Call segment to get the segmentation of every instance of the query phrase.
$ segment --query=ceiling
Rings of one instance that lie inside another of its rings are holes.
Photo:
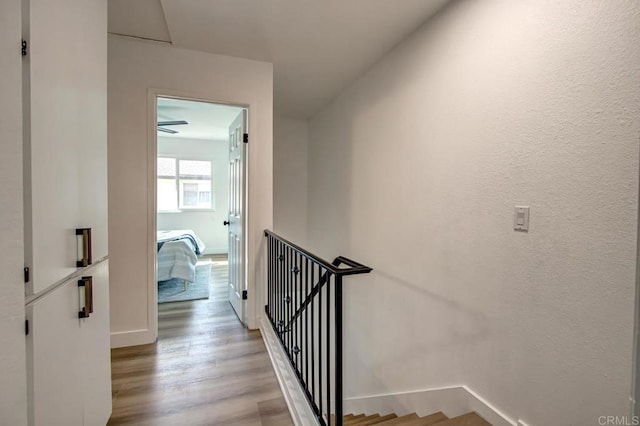
[[[204,102],[167,98],[158,98],[157,107],[157,117],[158,121],[168,121],[183,120],[189,123],[185,125],[166,126],[165,128],[176,131],[179,133],[173,134],[158,132],[158,137],[187,139],[228,140],[229,130],[229,126],[242,110],[242,108]]]
[[[333,99],[347,86],[444,5],[449,0],[169,0],[109,0],[109,32],[167,42],[177,47],[270,62],[274,64],[274,100],[275,114],[295,118],[309,118]]]

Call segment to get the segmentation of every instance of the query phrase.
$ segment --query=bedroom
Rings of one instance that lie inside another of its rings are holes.
[[[214,301],[228,301],[227,282],[227,263],[229,231],[225,224],[228,218],[229,192],[229,127],[235,118],[242,113],[242,108],[225,105],[165,97],[157,97],[157,134],[156,203],[158,304],[207,299]]]

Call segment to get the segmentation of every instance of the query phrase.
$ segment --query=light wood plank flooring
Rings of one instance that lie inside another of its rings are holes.
[[[108,425],[191,426],[207,425],[288,426],[292,423],[259,331],[249,331],[240,324],[226,297],[226,259],[213,258],[212,285],[209,300],[168,303],[159,305],[159,340],[154,344],[112,350],[113,413]]]

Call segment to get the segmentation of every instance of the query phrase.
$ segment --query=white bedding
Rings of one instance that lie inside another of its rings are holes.
[[[195,282],[195,267],[198,259],[196,252],[201,254],[205,247],[203,242],[190,230],[172,230],[170,231],[158,231],[157,237],[160,248],[157,254],[157,281],[163,281],[176,278],[192,282]]]

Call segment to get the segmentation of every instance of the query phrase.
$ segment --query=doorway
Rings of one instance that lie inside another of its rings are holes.
[[[246,189],[245,166],[246,161],[242,139],[247,123],[247,110],[243,107],[204,101],[164,96],[156,96],[156,126],[155,203],[156,235],[155,243],[156,259],[156,302],[162,305],[174,303],[203,303],[220,300],[230,303],[241,322],[246,324],[243,299],[245,259],[244,242],[245,214],[244,209]]]

